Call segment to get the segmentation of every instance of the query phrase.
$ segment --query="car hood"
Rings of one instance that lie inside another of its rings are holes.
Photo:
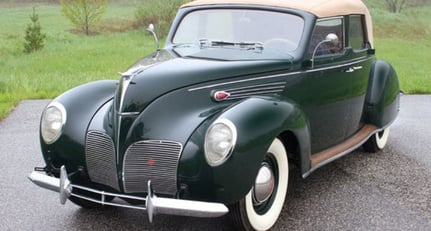
[[[150,103],[157,98],[165,94],[181,88],[203,85],[235,79],[244,76],[257,75],[260,73],[269,73],[289,69],[291,65],[292,60],[255,60],[227,61],[215,59],[208,59],[184,57],[179,57],[171,50],[162,50],[154,55],[144,58],[135,63],[128,71],[122,74],[123,78],[120,82],[115,98],[117,112],[132,113],[136,113],[141,111]],[[127,84],[123,84],[126,80]]]

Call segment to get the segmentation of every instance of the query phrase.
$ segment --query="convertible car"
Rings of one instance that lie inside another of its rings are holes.
[[[124,72],[119,80],[105,80],[88,83],[70,90],[54,99],[43,111],[40,126],[41,150],[46,166],[35,168],[28,178],[37,185],[58,192],[62,204],[68,200],[83,207],[116,206],[145,210],[150,220],[157,214],[208,217],[229,215],[237,228],[245,230],[268,230],[276,223],[286,199],[290,167],[296,166],[304,178],[320,167],[360,147],[369,152],[377,152],[385,147],[391,123],[395,120],[399,110],[399,85],[395,69],[387,62],[376,58],[373,43],[372,23],[369,11],[361,0],[318,0],[308,1],[286,0],[197,0],[181,6],[173,22],[164,47],[153,54],[138,61]],[[149,31],[155,35],[153,28],[149,27]]]

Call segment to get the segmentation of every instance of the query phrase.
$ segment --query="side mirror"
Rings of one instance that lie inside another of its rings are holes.
[[[149,24],[149,25],[146,30],[152,34],[155,40],[157,48],[157,51],[161,50],[159,48],[159,41],[156,34],[154,30],[154,26],[153,24]]]
[[[150,33],[154,33],[154,25],[153,24],[149,24],[148,28],[147,26],[147,31],[152,32]]]
[[[321,45],[325,43],[329,43],[335,46],[339,44],[339,39],[337,35],[333,33],[331,33],[326,36],[325,40],[320,41],[316,46],[314,49],[312,56],[311,63],[311,68],[314,68],[314,61],[317,50]]]
[[[333,33],[331,33],[327,35],[324,41],[325,41],[334,45],[338,45],[339,41],[339,39],[337,35]]]

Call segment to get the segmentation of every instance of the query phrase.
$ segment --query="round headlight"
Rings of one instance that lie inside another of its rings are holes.
[[[66,111],[63,105],[59,103],[55,102],[50,104],[49,104],[43,113],[41,121],[41,134],[43,139],[45,143],[49,144],[55,142],[60,136],[62,132],[64,125],[66,121]]]
[[[209,165],[213,166],[217,166],[223,163],[229,156],[232,152],[234,148],[236,142],[237,134],[235,125],[229,120],[225,119],[219,119],[212,124],[207,131],[205,139],[205,156],[207,161]]]

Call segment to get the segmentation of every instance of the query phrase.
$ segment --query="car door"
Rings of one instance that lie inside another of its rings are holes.
[[[306,59],[311,59],[311,68],[305,68],[303,77],[301,81],[299,91],[289,93],[298,95],[293,96],[301,105],[308,117],[309,121],[311,140],[311,149],[312,153],[316,153],[342,142],[346,136],[346,129],[348,125],[350,103],[351,99],[351,81],[348,77],[349,73],[349,54],[345,48],[345,34],[344,17],[334,17],[336,18],[322,19],[318,20],[309,43],[308,55],[306,55]],[[326,40],[328,34],[336,35],[338,39],[338,43],[332,43]]]
[[[348,53],[349,64],[345,70],[346,76],[349,80],[350,88],[350,100],[348,112],[349,112],[346,130],[346,137],[350,137],[362,127],[363,111],[364,107],[365,95],[366,94],[371,66],[375,58],[373,52],[370,53],[371,46],[368,37],[364,15],[351,15],[346,18],[346,41]]]

